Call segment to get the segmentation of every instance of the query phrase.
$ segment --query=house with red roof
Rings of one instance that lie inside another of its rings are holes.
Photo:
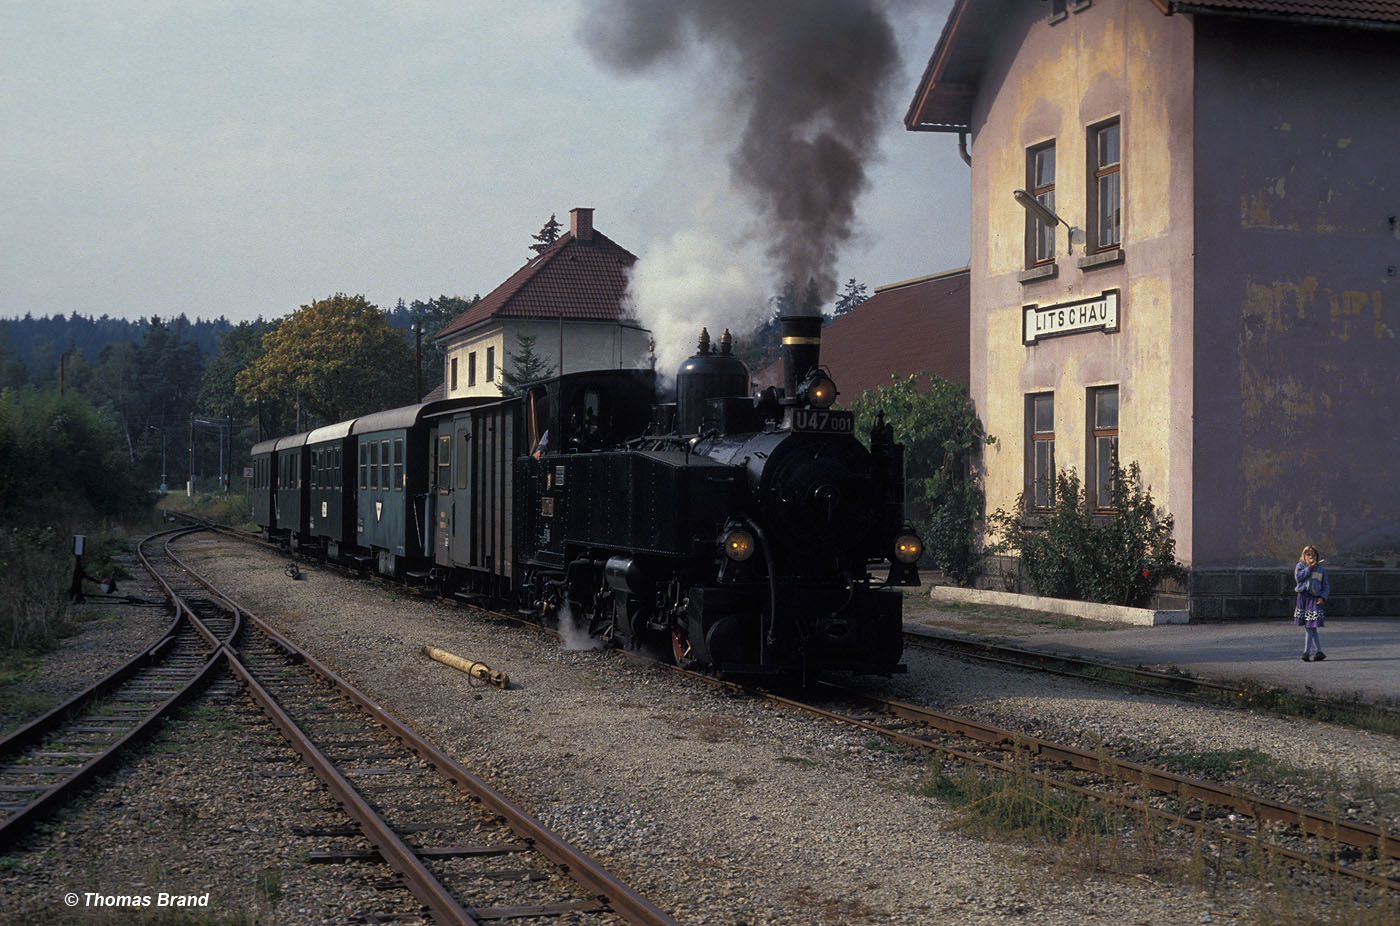
[[[1093,506],[1110,511],[1118,467],[1137,462],[1157,504],[1173,516],[1177,559],[1188,566],[1191,619],[1291,614],[1291,568],[1304,544],[1315,544],[1330,563],[1340,616],[1394,613],[1400,571],[1372,569],[1400,552],[1400,487],[1394,410],[1400,405],[1400,120],[1400,0],[955,0],[904,120],[908,130],[956,133],[970,188],[970,393],[987,432],[999,439],[982,460],[988,509],[1052,510],[1058,470],[1077,471]]]
[[[441,329],[435,337],[445,356],[445,398],[500,396],[503,370],[522,349],[522,338],[533,338],[533,351],[555,375],[587,369],[647,368],[650,364],[651,333],[630,315],[625,297],[629,271],[638,258],[593,227],[593,208],[571,209],[569,230],[466,312]]]

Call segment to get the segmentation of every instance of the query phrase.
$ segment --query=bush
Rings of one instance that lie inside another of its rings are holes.
[[[1019,497],[1015,513],[999,509],[988,518],[993,533],[1001,537],[987,552],[1015,552],[1035,591],[1040,595],[1140,607],[1147,606],[1158,583],[1165,578],[1182,578],[1184,571],[1174,558],[1173,519],[1169,514],[1159,514],[1149,488],[1143,488],[1139,465],[1135,461],[1114,475],[1111,510],[1099,513],[1091,508],[1076,473],[1071,469],[1056,474],[1055,506],[1043,514],[1032,512],[1025,494]]]
[[[982,561],[977,539],[984,502],[984,494],[971,470],[971,462],[982,445],[990,443],[972,406],[966,386],[921,372],[902,378],[892,374],[891,384],[864,392],[852,404],[858,434],[866,435],[881,413],[894,430],[896,440],[904,445],[909,517],[923,538],[927,555],[938,568],[960,584],[967,584],[976,574]],[[920,390],[921,380],[927,379],[927,388]]]

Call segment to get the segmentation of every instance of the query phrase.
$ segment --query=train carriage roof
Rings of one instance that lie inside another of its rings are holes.
[[[353,426],[358,419],[350,419],[317,428],[309,432],[306,443],[315,444],[347,438],[351,435]]]
[[[304,446],[310,433],[311,432],[301,432],[296,434],[282,437],[276,440],[275,444],[275,448],[278,452]]]
[[[410,429],[421,423],[424,418],[437,413],[464,408],[480,402],[476,399],[456,398],[438,400],[372,413],[354,420],[350,433],[358,435],[385,431]]]
[[[272,453],[279,439],[280,438],[273,438],[256,443],[250,448],[250,456],[256,456]]]

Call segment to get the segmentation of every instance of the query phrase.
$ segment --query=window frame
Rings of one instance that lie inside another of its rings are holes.
[[[1026,149],[1026,191],[1052,213],[1056,213],[1055,200],[1057,159],[1055,138]],[[1057,225],[1046,225],[1027,212],[1025,216],[1025,256],[1027,268],[1051,266],[1057,261],[1056,238]],[[1048,153],[1050,157],[1048,182],[1044,182],[1042,158]]]
[[[1113,481],[1119,472],[1119,443],[1121,412],[1121,393],[1118,384],[1089,387],[1086,393],[1086,432],[1088,444],[1086,451],[1086,490],[1093,493],[1092,502],[1095,510],[1105,512],[1114,510],[1112,504]],[[1111,394],[1114,398],[1111,426],[1106,419],[1101,420],[1099,399]],[[1107,465],[1108,475],[1105,483],[1105,450],[1108,455]]]
[[[1026,394],[1026,470],[1025,474],[1026,496],[1033,510],[1045,511],[1055,507],[1055,448],[1054,393],[1050,391]],[[1044,407],[1047,402],[1049,411],[1048,429],[1042,429],[1039,412]]]
[[[467,384],[468,388],[475,387],[477,379],[477,354],[474,350],[468,353],[467,374]]]
[[[495,369],[494,346],[489,346],[486,348],[485,361],[485,382],[490,383],[495,382]]]
[[[1086,133],[1086,159],[1087,167],[1086,190],[1088,201],[1086,205],[1086,225],[1087,251],[1092,254],[1115,251],[1122,247],[1123,184],[1122,179],[1122,133],[1120,117],[1116,116],[1088,126]],[[1112,182],[1115,208],[1112,223],[1112,237],[1105,240],[1102,185],[1106,182]],[[1103,162],[1101,140],[1110,129],[1115,133],[1116,161]]]

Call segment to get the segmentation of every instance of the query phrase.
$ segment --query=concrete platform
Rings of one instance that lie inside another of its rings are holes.
[[[1358,696],[1366,701],[1400,706],[1400,617],[1331,618],[1319,632],[1326,661],[1302,663],[1304,632],[1288,619],[1240,622],[1133,626],[1078,619],[1047,613],[983,605],[956,608],[911,596],[906,600],[905,621],[943,632],[1001,640],[1022,647],[1124,665],[1182,669],[1200,677],[1235,683],[1248,679],[1266,686],[1339,697]]]

